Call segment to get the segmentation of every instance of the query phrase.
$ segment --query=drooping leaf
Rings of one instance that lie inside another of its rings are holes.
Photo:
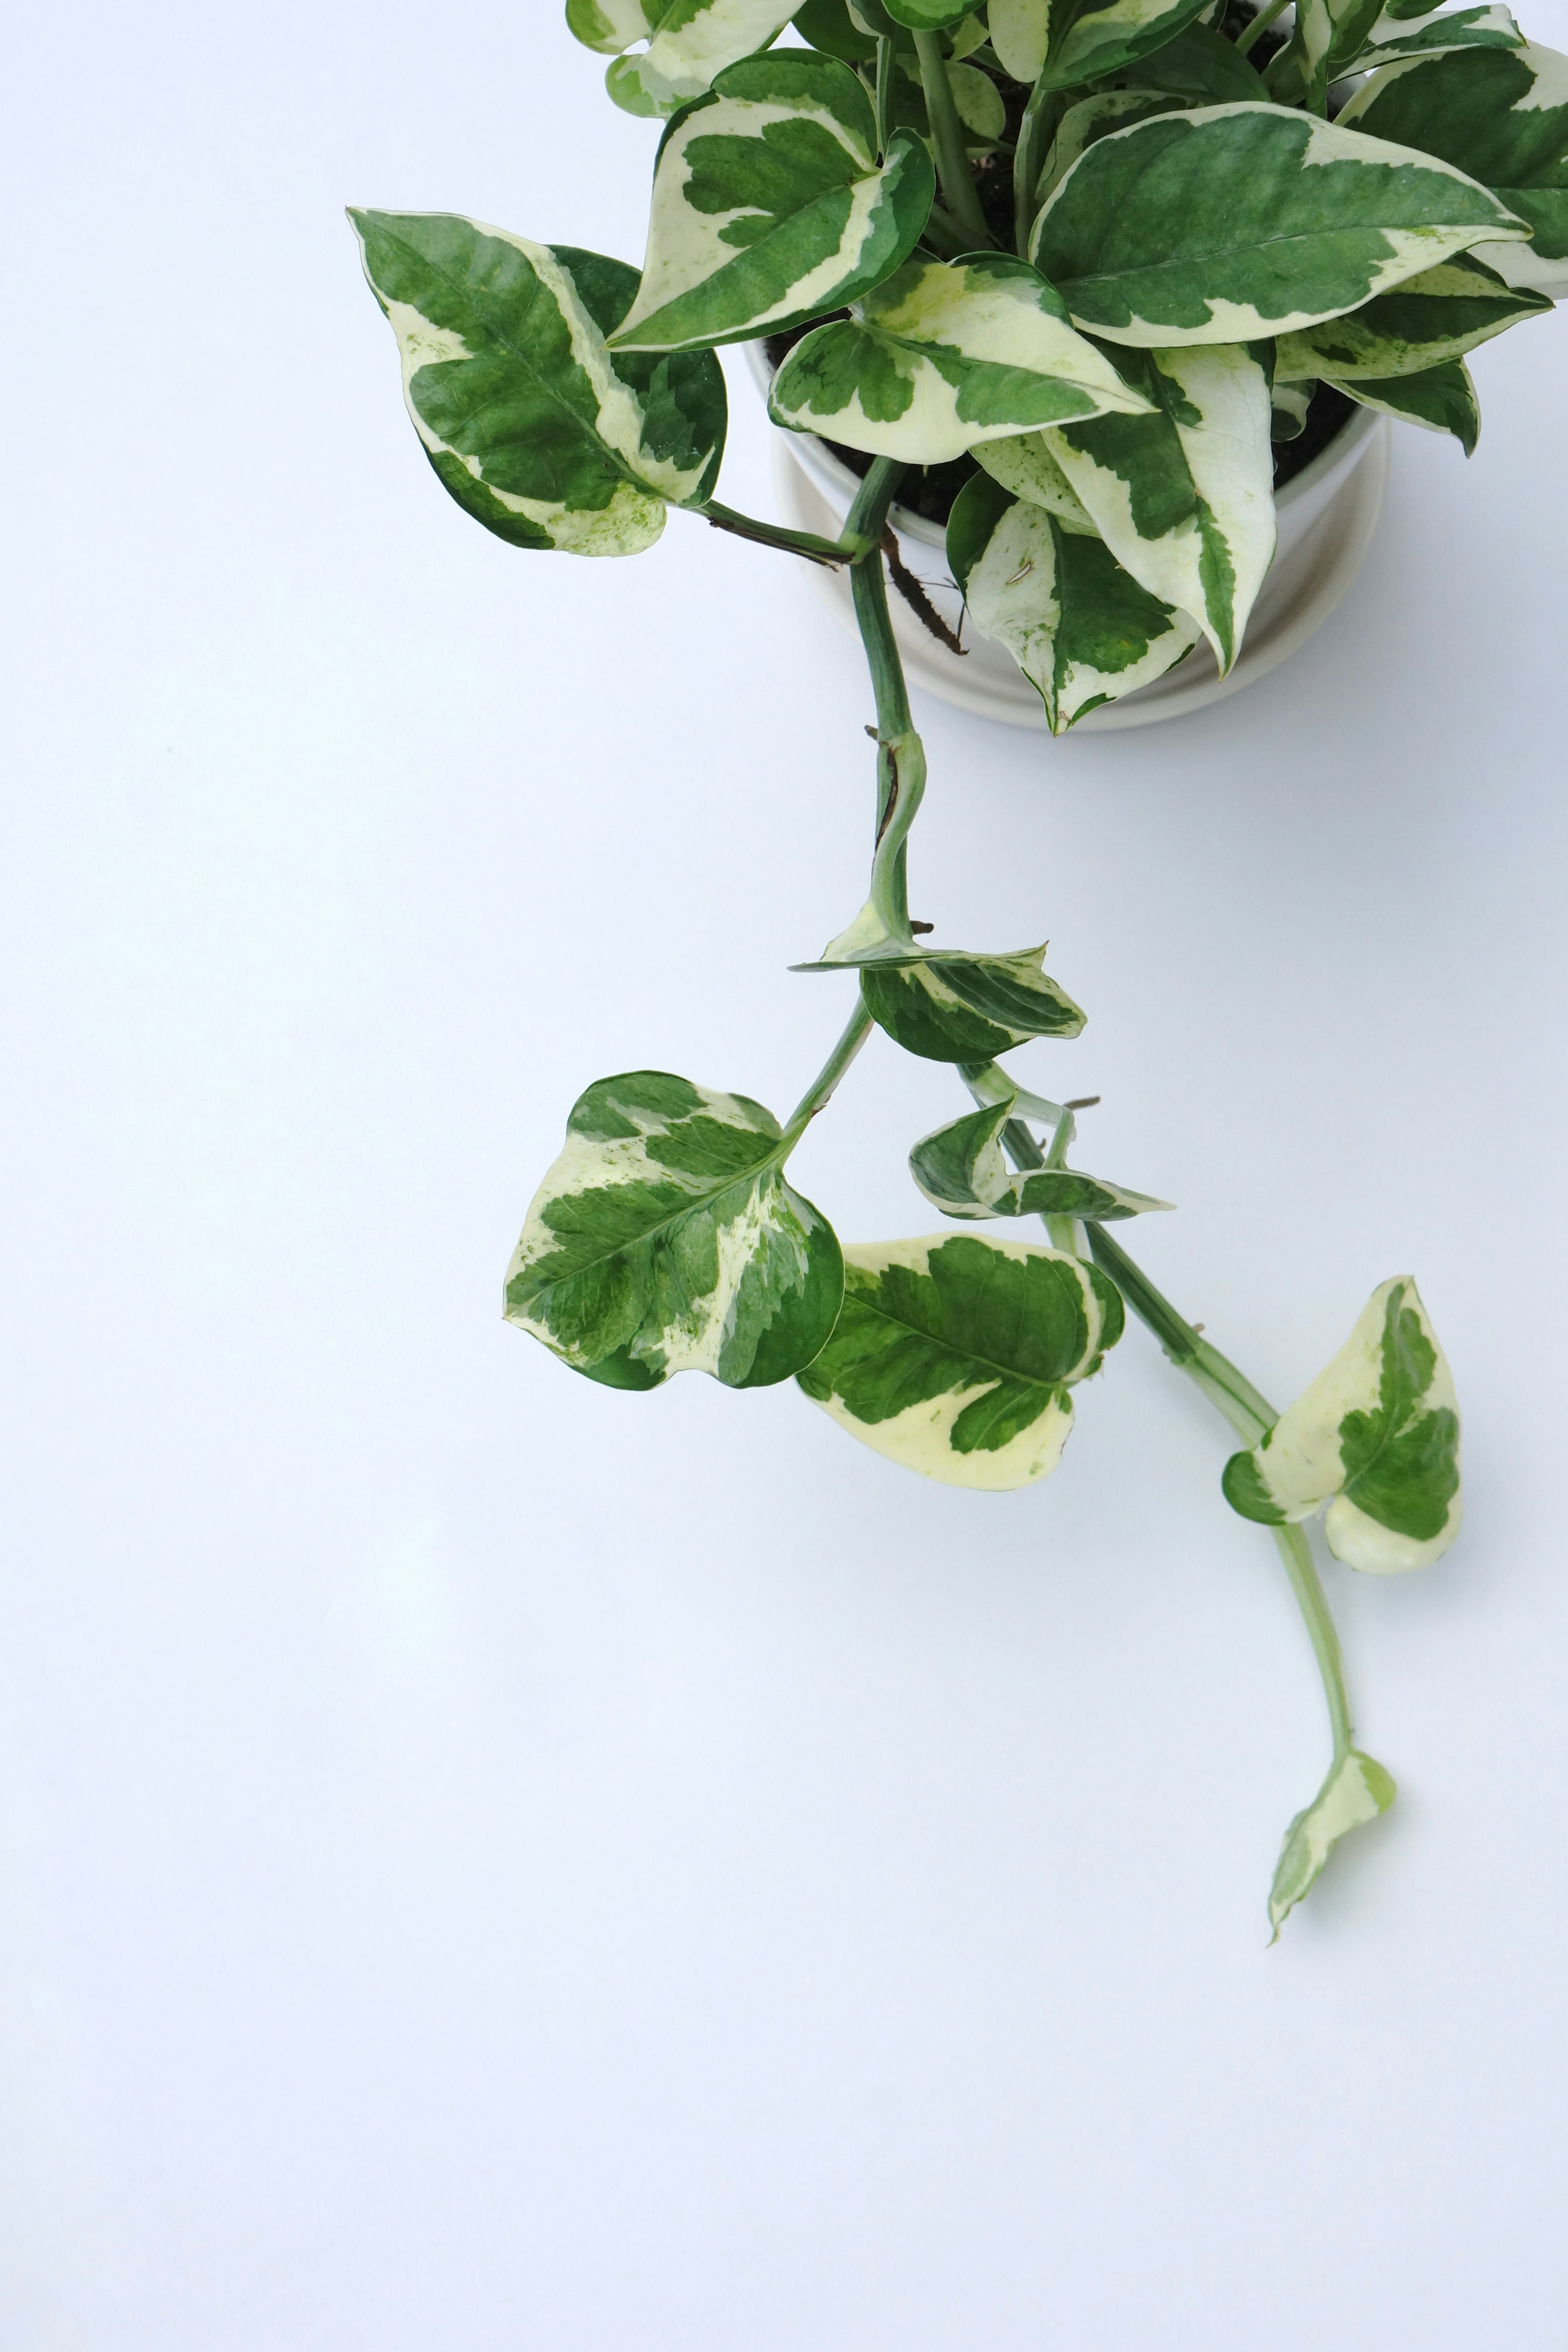
[[[635,83],[651,111],[668,113],[683,102],[704,93],[722,69],[768,46],[791,18],[789,0],[668,0],[646,51],[623,60],[624,77]]]
[[[971,12],[971,0],[881,0],[887,14],[896,24],[914,31],[936,31],[951,28],[965,19]]]
[[[1330,1501],[1325,1528],[1331,1551],[1350,1565],[1375,1573],[1423,1567],[1447,1550],[1460,1528],[1459,1424],[1451,1373],[1412,1279],[1396,1276],[1375,1290],[1345,1346],[1255,1448],[1230,1457],[1222,1477],[1226,1499],[1244,1517],[1277,1526],[1304,1519]]]
[[[569,1117],[566,1145],[531,1203],[505,1284],[505,1318],[541,1339],[573,1368],[609,1386],[647,1391],[682,1370],[701,1370],[733,1388],[773,1384],[802,1370],[833,1328],[842,1296],[842,1265],[837,1238],[821,1213],[785,1181],[782,1170],[790,1145],[771,1113],[748,1098],[703,1088],[667,1073],[643,1071],[598,1081],[581,1096]]]
[[[1251,341],[1297,330],[1347,310],[1481,240],[1521,240],[1527,230],[1489,190],[1438,159],[1277,106],[1236,103],[1154,117],[1091,143],[1047,201],[1035,227],[1031,257],[1061,293],[1079,325],[1115,341],[1148,347]]]
[[[1247,620],[1272,559],[1276,543],[1268,356],[1238,345],[1182,346],[1128,356],[1127,373],[1150,398],[1151,413],[1051,430],[1047,443],[1116,559],[1153,597],[1193,615],[1209,639],[1223,674],[1240,652]]]
[[[986,1237],[938,1235],[845,1249],[845,1301],[831,1339],[798,1379],[801,1387],[854,1436],[894,1462],[951,1485],[998,1491],[1030,1484],[1055,1467],[1072,1425],[1069,1386],[1091,1375],[1122,1332],[1121,1296],[1098,1269],[1063,1253]]]
[[[1364,133],[1420,147],[1481,183],[1534,231],[1533,244],[1482,245],[1477,255],[1512,283],[1554,298],[1568,295],[1568,57],[1533,43],[1520,49],[1451,54],[1390,66],[1372,77],[1352,97],[1342,118]]]
[[[568,27],[582,44],[602,54],[616,55],[651,36],[664,12],[668,0],[566,0],[565,16]]]
[[[1047,444],[1043,432],[1037,431],[981,444],[973,453],[979,467],[1016,498],[1048,510],[1070,532],[1097,539],[1099,530]],[[961,542],[967,549],[967,534]],[[950,524],[950,566],[952,536]]]
[[[1298,437],[1305,428],[1314,387],[1312,380],[1284,380],[1277,369],[1271,390],[1271,441],[1277,445]]]
[[[1354,377],[1380,378],[1420,373],[1458,357],[1525,318],[1551,311],[1550,299],[1510,284],[1469,254],[1412,278],[1352,312],[1279,340],[1276,362],[1276,376],[1287,379],[1326,374],[1339,383]]]
[[[677,349],[733,341],[796,324],[848,301],[890,274],[911,250],[926,222],[935,187],[931,161],[921,142],[905,135],[894,137],[885,166],[877,166],[875,115],[862,82],[848,66],[826,57],[786,51],[744,60],[718,76],[712,90],[674,117],[661,142],[656,167],[647,259],[637,299],[612,339],[615,351]]]
[[[605,340],[637,294],[637,273],[622,263],[572,248],[538,246],[459,216],[353,212],[369,282],[399,341],[408,411],[435,470],[455,500],[510,544],[591,556],[637,553],[662,531],[667,503],[696,503],[710,496],[721,455],[726,417],[722,371],[710,353],[658,358],[609,353]]]
[[[1098,535],[1086,535],[1043,504],[1015,498],[998,482],[981,473],[963,485],[952,510],[947,535],[948,560],[976,628],[1005,645],[1041,696],[1052,733],[1062,733],[1089,710],[1152,681],[1186,656],[1201,635],[1196,622],[1152,595],[1121,567]]]
[[[1301,1900],[1320,1874],[1336,1843],[1349,1832],[1387,1811],[1396,1797],[1395,1784],[1384,1767],[1363,1752],[1352,1748],[1338,1759],[1311,1804],[1293,1819],[1287,1832],[1269,1895],[1269,1917],[1275,1935],[1292,1908]]]
[[[1481,430],[1479,401],[1474,383],[1463,361],[1453,360],[1416,374],[1381,379],[1347,377],[1338,385],[1351,399],[1401,421],[1450,435],[1459,442],[1467,457],[1473,455]]]
[[[946,1215],[959,1219],[1060,1215],[1107,1223],[1172,1205],[1073,1170],[1051,1168],[1014,1171],[1001,1143],[1005,1128],[1017,1113],[1015,1097],[977,1109],[919,1140],[910,1154],[910,1171],[920,1191]]]
[[[947,1063],[981,1063],[1037,1037],[1071,1038],[1081,1032],[1087,1016],[1043,970],[1045,945],[1010,956],[931,951],[909,956],[877,950],[858,964],[865,1006],[880,1027],[904,1049],[921,1057]]]
[[[1421,5],[1384,6],[1381,0],[1299,0],[1294,36],[1286,49],[1271,62],[1266,77],[1269,94],[1283,104],[1303,103],[1321,113],[1328,85],[1347,77],[1371,72],[1396,60],[1476,47],[1521,48],[1524,38],[1508,8],[1500,5],[1479,5],[1433,11]]]
[[[862,300],[858,318],[817,328],[795,346],[773,381],[769,405],[774,421],[794,429],[815,431],[856,448],[921,464],[943,463],[984,441],[1057,421],[1142,407],[1142,395],[1129,389],[1110,362],[1071,327],[1059,297],[1028,264],[1000,253],[972,256],[953,264],[914,258]]]
[[[850,16],[846,0],[805,0],[805,5],[795,9],[792,22],[804,39],[819,51],[851,64],[874,62],[878,55],[876,35],[862,31]]]

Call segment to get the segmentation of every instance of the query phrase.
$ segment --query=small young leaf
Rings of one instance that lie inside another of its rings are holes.
[[[657,359],[610,353],[604,341],[637,294],[637,274],[624,264],[573,248],[537,246],[460,216],[352,212],[371,287],[400,343],[406,405],[434,468],[456,500],[496,534],[518,546],[594,556],[637,553],[661,533],[667,503],[698,503],[711,493],[725,436],[724,381],[710,353]]]
[[[914,258],[862,300],[860,318],[818,328],[795,346],[773,381],[769,407],[776,424],[818,433],[855,448],[921,464],[942,463],[985,441],[1066,419],[1141,410],[1146,404],[1098,350],[1072,328],[1059,297],[1028,264],[999,253],[972,256],[953,264]]]
[[[1153,117],[1094,142],[1054,191],[1035,226],[1031,257],[1062,294],[1078,325],[1116,341],[1148,347],[1255,341],[1331,319],[1482,240],[1522,240],[1529,231],[1489,189],[1436,158],[1277,106],[1235,103]],[[1466,62],[1513,62],[1489,54]]]
[[[1071,1170],[1048,1168],[1014,1172],[1003,1152],[1002,1131],[1016,1113],[1015,1097],[964,1116],[919,1140],[910,1154],[910,1167],[918,1188],[945,1214],[955,1218],[980,1219],[996,1216],[1059,1215],[1104,1223],[1126,1219],[1142,1213],[1170,1208],[1171,1204]]]
[[[1081,1033],[1087,1016],[1043,971],[1044,946],[1011,956],[931,953],[896,957],[882,952],[860,964],[862,1001],[879,1026],[905,1050],[921,1057],[947,1063],[984,1062],[1037,1037],[1071,1038]]]
[[[788,0],[668,0],[647,50],[624,61],[627,75],[634,78],[650,110],[665,113],[706,91],[720,72],[742,58],[766,48],[793,14]]]
[[[1314,386],[1312,376],[1303,380],[1283,380],[1278,366],[1271,391],[1270,440],[1277,445],[1298,437],[1305,428]]]
[[[946,542],[949,562],[976,628],[1005,646],[1042,698],[1052,733],[1062,733],[1088,711],[1161,677],[1190,651],[1201,634],[1196,623],[1152,594],[1122,567],[1099,536],[1088,536],[1042,504],[1015,499],[997,482],[979,474],[963,486],[951,514]]]
[[[1120,74],[1163,48],[1205,13],[1210,0],[1105,0],[1102,5],[1074,5],[1074,0],[1053,0],[1049,37],[1040,78],[1046,90],[1065,90]]]
[[[711,91],[673,118],[661,142],[656,167],[647,259],[637,299],[611,341],[613,350],[668,350],[722,343],[794,326],[849,301],[887,278],[911,251],[926,223],[935,188],[931,163],[922,144],[905,134],[893,138],[885,166],[877,165],[875,115],[863,84],[849,67],[827,57],[784,51],[743,60],[718,76]]]
[[[1287,1832],[1270,1892],[1269,1918],[1275,1936],[1290,1910],[1303,1898],[1324,1867],[1335,1844],[1345,1835],[1387,1811],[1396,1797],[1395,1784],[1384,1767],[1364,1753],[1352,1749],[1338,1759],[1311,1804],[1293,1819]]]
[[[1270,354],[1236,344],[1176,348],[1127,355],[1124,372],[1150,400],[1147,415],[1098,419],[1048,432],[1047,444],[1120,564],[1162,604],[1192,614],[1209,639],[1223,674],[1230,668],[1241,648],[1247,616],[1273,557],[1276,541],[1271,445]]]
[[[981,444],[973,454],[980,468],[1014,497],[1052,513],[1067,531],[1097,539],[1099,530],[1047,445],[1043,432],[1037,431]],[[973,537],[961,530],[960,545],[967,551]]]
[[[1347,74],[1371,72],[1401,59],[1475,47],[1523,48],[1524,37],[1509,9],[1500,5],[1478,5],[1429,13],[1416,9],[1415,22],[1387,7],[1371,28],[1365,46],[1340,69]]]
[[[1388,66],[1357,89],[1341,119],[1364,133],[1423,149],[1480,182],[1534,231],[1532,244],[1480,245],[1477,255],[1512,283],[1554,298],[1568,294],[1568,58],[1534,43],[1521,48],[1460,52]]]
[[[1000,1492],[1029,1484],[1055,1468],[1072,1424],[1068,1386],[1093,1374],[1124,1327],[1121,1295],[1098,1269],[1063,1253],[991,1238],[937,1236],[845,1249],[845,1302],[830,1340],[798,1378],[800,1386],[851,1434],[894,1462],[952,1485]]]
[[[846,0],[805,0],[805,5],[796,8],[791,23],[812,47],[850,64],[874,63],[878,56],[876,35],[862,31],[850,16]]]
[[[1304,1520],[1332,1497],[1325,1528],[1331,1551],[1352,1567],[1381,1574],[1428,1565],[1447,1549],[1460,1529],[1459,1424],[1452,1377],[1413,1280],[1397,1276],[1375,1290],[1342,1349],[1254,1449],[1232,1456],[1223,1474],[1223,1490],[1234,1508],[1248,1518],[1275,1525]]]
[[[1005,72],[1017,81],[1032,85],[1042,69],[1048,46],[1052,0],[989,0],[987,17],[992,47]]]
[[[566,0],[565,14],[568,27],[580,42],[601,54],[616,55],[651,36],[668,7],[668,0]]]
[[[531,1203],[506,1281],[505,1317],[542,1341],[573,1368],[609,1386],[647,1391],[682,1370],[700,1370],[738,1389],[777,1383],[809,1363],[833,1328],[842,1296],[842,1265],[837,1238],[818,1211],[785,1182],[782,1171],[790,1145],[772,1114],[748,1098],[703,1088],[667,1073],[643,1071],[599,1081],[585,1091],[570,1113],[566,1145]]]
[[[1238,101],[1267,102],[1268,93],[1258,71],[1227,37],[1194,22],[1172,39],[1126,70],[1121,79],[1142,91],[1167,92],[1196,104]]]

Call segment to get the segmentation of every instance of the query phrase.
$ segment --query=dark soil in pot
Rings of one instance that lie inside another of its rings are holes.
[[[1354,414],[1357,404],[1332,386],[1320,383],[1314,392],[1303,428],[1294,438],[1274,444],[1274,488],[1278,493],[1324,449]],[[966,455],[945,464],[909,468],[898,494],[898,505],[936,524],[944,526],[961,487],[978,469],[974,458]],[[808,330],[802,329],[763,340],[771,370],[776,370],[786,354]],[[863,478],[873,460],[866,454],[826,439],[825,446],[858,478]]]

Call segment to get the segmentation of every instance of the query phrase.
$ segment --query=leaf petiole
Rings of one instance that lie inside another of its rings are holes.
[[[947,211],[973,241],[981,247],[994,247],[995,240],[987,223],[970,166],[964,137],[937,35],[917,31],[913,36],[936,156],[937,173]]]

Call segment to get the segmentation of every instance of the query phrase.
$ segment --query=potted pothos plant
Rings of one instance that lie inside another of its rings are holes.
[[[1294,443],[1369,407],[1475,442],[1478,407],[1463,354],[1568,290],[1568,60],[1528,43],[1500,5],[1428,10],[1411,0],[809,0],[793,12],[777,0],[567,0],[570,30],[611,58],[605,83],[617,104],[661,120],[644,268],[443,214],[354,211],[368,280],[400,343],[406,403],[431,467],[465,512],[520,550],[629,557],[653,545],[670,509],[847,574],[876,708],[870,871],[865,904],[805,971],[854,982],[854,1009],[819,1073],[784,1120],[752,1098],[650,1070],[595,1081],[570,1109],[564,1149],[536,1191],[505,1281],[505,1314],[584,1377],[631,1392],[697,1369],[738,1390],[793,1380],[849,1433],[889,1462],[962,1487],[1010,1490],[1043,1478],[1060,1462],[1079,1387],[1099,1372],[1132,1310],[1240,1441],[1220,1480],[1228,1506],[1271,1532],[1302,1612],[1325,1688],[1333,1752],[1322,1787],[1288,1828],[1268,1899],[1275,1931],[1343,1835],[1393,1801],[1390,1775],[1355,1745],[1339,1646],[1307,1530],[1316,1516],[1337,1559],[1379,1574],[1435,1560],[1459,1528],[1458,1416],[1448,1367],[1412,1278],[1381,1284],[1333,1360],[1282,1414],[1162,1296],[1117,1236],[1163,1202],[1071,1163],[1081,1099],[1049,1099],[1021,1086],[1005,1057],[1029,1041],[1075,1039],[1086,1015],[1031,950],[941,947],[910,913],[907,857],[926,772],[889,614],[889,516],[900,495],[946,503],[948,555],[973,625],[1010,647],[1058,731],[1207,646],[1232,666],[1276,544],[1272,486]],[[787,1161],[875,1030],[966,1088],[909,1154],[913,1182],[950,1224],[923,1239],[847,1244],[787,1180]],[[738,513],[715,497],[727,418],[718,346],[773,339],[772,416],[851,454],[861,481],[837,538]]]

